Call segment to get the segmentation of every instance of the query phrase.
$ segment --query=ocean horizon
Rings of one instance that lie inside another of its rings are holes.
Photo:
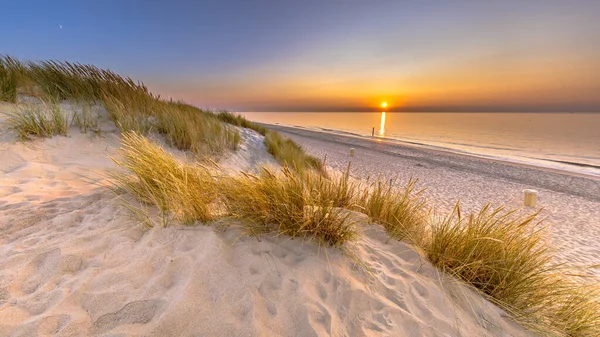
[[[277,124],[351,136],[406,143],[484,157],[596,176],[600,176],[600,113],[544,113],[536,112],[518,113],[430,112],[378,112],[240,112],[244,116],[252,121],[270,124]]]

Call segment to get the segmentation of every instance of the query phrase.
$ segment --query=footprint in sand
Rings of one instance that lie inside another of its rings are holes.
[[[46,283],[56,270],[58,266],[61,254],[61,250],[57,248],[38,255],[28,264],[21,270],[21,274],[19,278],[24,280],[21,286],[21,291],[25,294],[32,294],[42,285]]]
[[[165,301],[152,299],[153,300],[146,300],[130,302],[117,312],[106,314],[100,317],[93,323],[92,330],[95,333],[99,333],[110,330],[118,326],[129,324],[144,324],[149,322],[166,303]]]

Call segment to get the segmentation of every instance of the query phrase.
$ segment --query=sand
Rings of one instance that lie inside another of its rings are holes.
[[[359,180],[380,175],[391,178],[397,177],[399,185],[413,178],[419,179],[418,187],[425,189],[424,195],[439,214],[446,214],[451,211],[458,200],[464,212],[477,211],[488,202],[493,205],[519,209],[522,214],[528,214],[540,210],[540,219],[544,219],[554,247],[558,248],[558,261],[587,266],[600,264],[600,181],[599,177],[585,176],[457,154],[445,151],[438,151],[407,145],[386,144],[371,140],[280,126],[271,126],[304,146],[308,152],[320,158],[326,157],[328,169],[345,170],[350,160],[352,164],[351,175]],[[524,189],[534,189],[538,191],[538,207],[524,207]],[[589,271],[600,277],[600,267]],[[351,158],[348,151],[351,147],[355,148],[355,156]]]
[[[108,157],[114,154],[120,143],[114,126],[104,122],[102,136],[85,135],[72,128],[70,136],[19,143],[9,132],[0,135],[0,336],[387,336],[525,336],[529,333],[510,320],[504,312],[452,278],[441,274],[408,245],[393,241],[377,226],[369,226],[363,216],[353,215],[364,235],[349,248],[363,265],[336,249],[319,247],[313,243],[268,235],[257,238],[244,236],[230,220],[191,227],[177,226],[145,230],[122,209],[114,195],[103,186],[107,172],[115,167]],[[262,145],[261,135],[244,130],[242,150],[220,159],[226,170],[249,169],[274,162]]]

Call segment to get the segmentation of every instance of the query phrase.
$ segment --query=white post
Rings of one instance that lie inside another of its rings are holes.
[[[355,153],[355,149],[354,148],[350,148],[350,157],[354,157]]]
[[[523,191],[524,193],[524,205],[527,206],[535,207],[537,203],[537,193],[539,193],[535,190],[529,189],[527,189]]]

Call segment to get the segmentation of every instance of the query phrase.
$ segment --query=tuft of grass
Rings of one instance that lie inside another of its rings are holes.
[[[432,225],[429,239],[424,246],[427,256],[434,265],[475,287],[491,300],[508,311],[522,323],[549,333],[572,336],[597,336],[600,332],[600,294],[597,284],[586,284],[572,269],[554,262],[554,253],[547,243],[545,228],[536,219],[538,213],[523,217],[517,216],[514,210],[506,211],[502,208],[493,209],[487,204],[477,213],[462,217],[458,203],[453,212],[438,223]]]
[[[564,282],[563,289],[559,294],[558,298],[551,304],[555,311],[552,315],[552,322],[569,336],[600,336],[600,285],[596,282],[585,281],[583,282],[574,282],[570,280]]]
[[[427,248],[427,255],[433,264],[474,286],[493,298],[514,308],[526,308],[530,311],[543,309],[542,305],[536,308],[534,304],[539,305],[545,295],[541,290],[552,288],[556,285],[557,280],[551,272],[553,256],[549,250],[542,230],[535,221],[537,213],[523,218],[514,216],[514,211],[505,212],[502,208],[492,209],[488,204],[478,212],[461,218],[460,206],[457,204],[453,213],[431,228],[431,239]]]
[[[391,237],[400,240],[404,240],[418,245],[423,240],[427,228],[425,200],[421,196],[422,191],[415,192],[417,180],[410,180],[404,188],[395,187],[395,180],[389,181],[378,176],[378,179],[367,188],[363,190],[358,202],[360,208],[373,222],[381,224],[386,230]]]
[[[236,114],[226,111],[220,111],[215,114],[219,119],[226,123],[238,126],[239,127],[251,129],[255,131],[264,136],[266,135],[268,130],[264,127],[256,124],[249,121],[244,117],[238,114]]]
[[[78,127],[82,133],[92,132],[98,135],[101,131],[99,126],[101,117],[98,113],[94,113],[91,105],[87,104],[82,104],[77,107],[73,109],[72,114],[71,125],[74,125]]]
[[[301,175],[285,166],[280,174],[265,168],[257,175],[244,174],[240,176],[230,177],[225,181],[222,191],[226,207],[230,215],[241,220],[251,234],[256,235],[261,233],[272,232],[293,237],[311,238],[316,240],[319,244],[328,244],[332,246],[339,246],[356,238],[357,232],[353,222],[349,218],[350,213],[343,209],[336,207],[329,200],[319,197],[312,189],[316,186],[323,186],[310,181],[315,178],[322,179],[312,174]]]
[[[310,173],[304,173],[310,175],[310,179],[307,179],[312,197],[322,203],[330,203],[335,207],[350,209],[354,210],[358,208],[360,190],[364,187],[358,182],[352,181],[350,177],[350,163],[349,163],[346,171],[342,174],[334,174],[331,177],[323,175],[315,175]]]
[[[15,103],[17,98],[17,89],[23,68],[22,64],[17,60],[8,56],[0,55],[0,101],[5,101]]]
[[[16,108],[7,113],[4,122],[5,126],[16,133],[21,140],[29,140],[32,136],[43,137],[52,137],[56,135],[60,135],[67,136],[69,127],[68,117],[61,109],[60,105],[54,102],[50,103],[41,102],[43,104],[29,103],[23,103],[16,106]]]
[[[264,142],[269,153],[273,155],[275,159],[283,165],[290,166],[299,172],[303,172],[310,169],[314,169],[324,173],[324,165],[319,159],[307,154],[302,147],[290,139],[282,137],[279,133],[270,130],[266,135]]]
[[[161,212],[163,219],[171,219],[186,224],[192,224],[198,221],[205,222],[214,218],[211,205],[217,198],[217,186],[208,169],[202,166],[185,164],[179,162],[170,154],[157,145],[138,133],[132,131],[122,134],[122,141],[123,147],[119,150],[117,158],[111,158],[119,166],[126,170],[112,174],[111,178],[113,190],[117,192],[127,192],[141,202],[156,206]],[[166,225],[169,221],[165,220],[162,224]]]
[[[206,113],[195,107],[183,103],[175,102],[161,102],[157,104],[156,116],[158,121],[158,132],[164,134],[170,145],[182,150],[189,150],[197,154],[208,154],[217,155],[221,153],[226,149],[237,149],[241,140],[238,131],[225,125],[212,114]]]
[[[56,100],[67,100],[71,99],[92,101],[101,100],[106,96],[121,97],[133,95],[153,96],[144,84],[135,82],[129,78],[121,76],[109,70],[101,69],[91,65],[50,60],[51,61],[27,62],[23,74],[39,87],[46,97]]]
[[[225,111],[221,111],[215,114],[221,121],[240,127],[251,129],[257,132],[265,137],[264,142],[269,153],[273,155],[276,160],[283,165],[287,165],[300,172],[310,169],[315,169],[325,175],[325,170],[324,163],[317,158],[307,154],[302,147],[290,139],[284,138],[277,132],[251,122],[241,115]]]
[[[153,115],[154,105],[156,102],[155,98],[144,95],[132,95],[120,97],[110,96],[106,95],[103,100],[104,105],[110,117],[122,134],[129,131],[133,131],[145,135],[149,133],[155,125],[156,118]]]

